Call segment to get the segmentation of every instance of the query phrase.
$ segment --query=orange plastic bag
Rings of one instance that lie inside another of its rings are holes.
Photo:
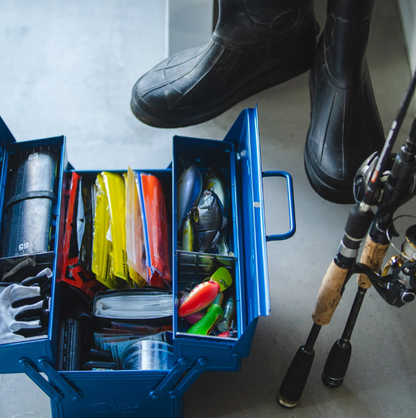
[[[146,237],[146,262],[148,270],[147,281],[149,285],[163,288],[165,284],[170,287],[171,281],[171,274],[169,264],[169,253],[168,222],[166,206],[166,200],[161,182],[156,176],[142,173],[135,172],[139,189],[139,194],[142,212],[144,236]]]

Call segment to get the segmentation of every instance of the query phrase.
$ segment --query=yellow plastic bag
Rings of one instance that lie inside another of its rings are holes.
[[[143,233],[142,218],[140,203],[137,188],[134,171],[129,167],[126,178],[126,240],[127,262],[129,269],[130,276],[135,283],[140,287],[143,287],[146,283],[147,271],[145,245],[145,241]]]
[[[110,289],[115,289],[116,287],[114,282],[111,278],[110,271],[110,266],[111,262],[109,254],[110,254],[112,243],[107,239],[107,235],[110,225],[110,215],[108,209],[109,204],[106,189],[102,175],[98,174],[95,182],[96,190],[95,208],[93,230],[93,248],[92,271],[96,275],[96,279]]]
[[[125,224],[126,220],[125,199],[126,194],[125,189],[125,183],[122,175],[108,172],[101,172],[106,189],[109,206],[110,220],[109,238],[112,243],[112,251],[110,252],[111,260],[111,270],[113,275],[126,281],[128,281],[128,272],[126,246],[126,230]]]

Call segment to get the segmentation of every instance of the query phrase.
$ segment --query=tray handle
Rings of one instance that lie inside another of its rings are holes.
[[[286,179],[287,189],[288,206],[289,218],[289,231],[285,233],[281,234],[269,235],[266,236],[266,242],[272,241],[276,241],[285,240],[291,237],[295,234],[296,230],[295,210],[293,188],[293,183],[292,178],[289,173],[282,171],[266,171],[262,173],[262,178],[269,177],[283,177]]]

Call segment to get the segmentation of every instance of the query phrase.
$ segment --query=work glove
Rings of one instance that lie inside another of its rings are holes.
[[[24,279],[20,285],[16,283],[0,288],[0,344],[24,341],[28,339],[33,339],[45,334],[47,331],[49,307],[47,305],[48,296],[46,293],[50,288],[50,284],[52,273],[50,269],[46,268],[40,272],[37,276]]]
[[[8,283],[19,283],[26,278],[34,274],[38,271],[37,268],[37,263],[30,257],[22,258],[17,264],[17,260],[14,258],[4,259],[2,260],[3,274],[2,281]]]

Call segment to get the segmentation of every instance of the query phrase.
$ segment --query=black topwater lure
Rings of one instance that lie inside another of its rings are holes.
[[[227,221],[228,221],[229,217],[230,204],[231,200],[230,195],[230,190],[224,177],[221,171],[216,164],[209,169],[206,175],[204,185],[204,189],[211,189],[217,196],[221,203],[223,207],[223,214]],[[227,243],[228,241],[228,228],[227,226],[228,222],[222,224],[224,227],[220,233],[220,237],[217,244],[217,250],[218,254],[225,255],[231,255],[231,253]]]
[[[202,194],[193,214],[195,237],[195,250],[199,252],[212,252],[215,248],[220,237],[220,233],[226,221],[223,215],[223,207],[217,195],[211,190],[207,189]]]
[[[204,190],[210,189],[216,194],[223,206],[224,216],[228,217],[228,213],[230,206],[230,191],[227,185],[227,183],[223,175],[218,166],[214,165],[209,170],[206,175],[204,183]]]

